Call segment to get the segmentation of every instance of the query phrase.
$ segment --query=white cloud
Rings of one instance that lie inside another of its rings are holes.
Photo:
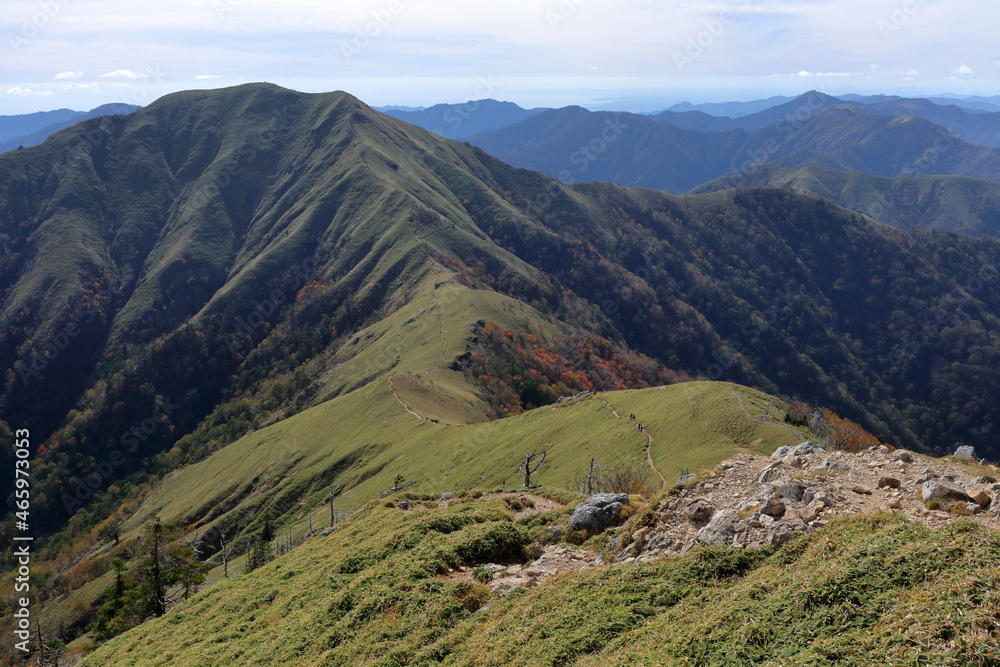
[[[136,79],[140,78],[138,74],[128,69],[119,69],[99,75],[103,78],[113,78]]]
[[[955,70],[954,75],[969,75],[973,74],[973,70],[967,66],[963,63]]]
[[[810,72],[806,71],[799,71],[796,76],[803,77],[803,78],[807,77],[811,77],[812,75]]]
[[[36,91],[29,88],[23,88],[19,86],[14,86],[6,90],[7,94],[27,96],[28,95],[34,95],[49,96],[53,95],[53,91]]]
[[[83,73],[82,71],[64,71],[59,73],[55,74],[53,78],[57,80],[73,80],[78,79],[82,77]]]
[[[853,73],[847,72],[828,72],[824,73],[816,73],[815,76],[822,77],[849,77],[853,76]]]
[[[915,70],[916,69],[911,69],[911,70],[904,72],[900,72],[899,74],[900,76],[909,77],[913,77],[918,76],[920,75],[919,71]]]
[[[217,79],[221,78],[221,75],[207,74],[201,74],[196,76],[195,75],[195,79],[200,80],[213,79]]]

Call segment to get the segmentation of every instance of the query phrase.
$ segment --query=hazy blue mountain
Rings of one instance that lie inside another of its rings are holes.
[[[524,109],[512,102],[503,102],[491,99],[482,99],[459,104],[438,104],[425,109],[417,110],[385,109],[385,114],[431,131],[443,137],[454,139],[463,139],[479,133],[490,131],[516,123],[543,110],[544,109]]]
[[[889,116],[863,113],[864,106],[839,104],[814,113],[810,109],[824,105],[829,99],[818,93],[816,98],[798,101],[777,123],[755,131],[736,129],[725,132],[698,132],[636,114],[596,112],[577,107],[546,111],[514,125],[470,138],[471,142],[516,166],[540,170],[568,182],[604,180],[627,186],[640,186],[681,193],[730,172],[729,187],[740,187],[744,178],[759,166],[771,162],[794,169],[810,166],[891,177],[930,173],[1000,179],[1000,150],[970,144],[915,115]]]
[[[723,116],[735,118],[763,111],[795,99],[790,96],[774,96],[769,98],[744,102],[703,103],[699,104],[693,104],[689,102],[682,102],[669,107],[668,111],[680,112],[699,111],[714,116]]]
[[[71,119],[84,112],[64,108],[56,110],[17,115],[0,116],[0,142],[17,137],[33,133],[49,125]]]
[[[100,116],[106,115],[131,113],[140,107],[134,105],[119,103],[109,103],[86,112],[72,112],[73,116],[54,121],[36,130],[4,140],[0,140],[0,152],[16,149],[20,146],[32,146],[41,143],[51,134],[81,121]],[[34,117],[39,114],[29,114]],[[19,118],[17,117],[5,117],[9,118]]]

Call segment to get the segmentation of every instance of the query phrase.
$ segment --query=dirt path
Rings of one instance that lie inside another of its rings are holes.
[[[650,468],[660,479],[664,490],[668,488],[669,484],[666,479],[656,467],[651,455],[651,448],[654,440],[651,434],[647,431],[641,431],[646,435],[647,439],[646,451],[647,457],[647,463]],[[611,404],[607,401],[602,399],[603,404],[609,409],[616,418],[621,419],[627,419],[620,416]],[[632,422],[631,417],[626,420]]]

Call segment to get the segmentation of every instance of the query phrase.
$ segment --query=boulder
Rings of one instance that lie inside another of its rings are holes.
[[[441,501],[447,501],[455,497],[455,494],[451,492],[446,492],[441,495]]]
[[[701,522],[709,520],[715,510],[714,506],[709,502],[702,498],[696,498],[688,504],[684,511],[688,520],[692,522]]]
[[[900,449],[893,452],[891,455],[892,460],[896,461],[909,462],[913,462],[913,456],[909,451]]]
[[[992,476],[988,475],[984,475],[977,477],[974,481],[975,484],[980,485],[994,484],[997,483],[997,479]]]
[[[804,492],[807,487],[803,484],[790,482],[779,485],[779,492],[784,499],[794,502],[799,502],[802,500]]]
[[[967,494],[971,500],[981,507],[989,507],[992,501],[990,494],[986,491],[982,489],[971,491]]]
[[[891,477],[881,477],[878,481],[878,488],[901,488],[901,482],[899,479]]]
[[[770,499],[767,499],[764,503],[760,511],[762,515],[778,518],[783,516],[785,512],[785,506],[782,502]]]
[[[570,527],[576,530],[600,530],[614,524],[618,517],[623,506],[629,502],[627,494],[600,493],[592,496],[588,499],[578,504],[570,519]]]
[[[826,489],[819,487],[808,487],[803,494],[803,502],[808,505],[818,508],[831,506],[835,504],[835,500]]]
[[[964,489],[953,483],[941,480],[931,480],[924,483],[921,488],[921,497],[924,502],[938,498],[951,498],[965,501],[970,500]]]
[[[780,460],[776,460],[764,468],[757,474],[756,481],[763,483],[767,483],[776,479],[782,475],[782,469],[783,465]]]
[[[969,458],[979,460],[975,450],[973,446],[960,446],[955,450],[954,456],[958,457]]]
[[[788,445],[780,447],[772,454],[772,458],[783,459],[789,456],[798,455],[807,455],[816,452],[822,452],[826,450],[811,441],[807,441],[795,446]]]
[[[714,514],[714,515],[708,524],[697,532],[696,537],[698,541],[705,542],[712,545],[720,545],[729,542],[736,533],[736,522],[740,519],[734,510],[723,510]]]

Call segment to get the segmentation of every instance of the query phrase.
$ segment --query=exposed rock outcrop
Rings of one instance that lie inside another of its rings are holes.
[[[615,562],[647,561],[688,550],[701,543],[747,548],[784,544],[798,534],[822,528],[831,518],[878,510],[898,510],[933,528],[952,521],[970,519],[1000,530],[1000,486],[993,475],[982,473],[998,469],[973,463],[959,464],[880,446],[861,453],[827,451],[809,442],[780,448],[770,457],[740,454],[660,501],[654,509],[655,521],[634,532],[630,540],[615,558]]]

